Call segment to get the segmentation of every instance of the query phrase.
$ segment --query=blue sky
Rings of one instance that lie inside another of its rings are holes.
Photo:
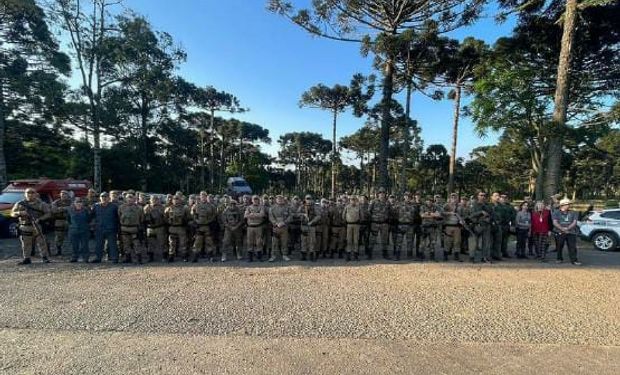
[[[273,141],[271,146],[264,146],[264,150],[275,155],[278,149],[277,140],[281,134],[291,131],[312,131],[321,133],[331,140],[331,118],[330,113],[314,109],[299,108],[298,102],[302,92],[319,82],[329,85],[337,83],[347,84],[354,73],[372,74],[372,57],[363,58],[359,52],[359,45],[313,37],[283,17],[268,12],[265,8],[265,0],[126,0],[126,6],[147,17],[155,29],[170,33],[176,42],[184,48],[188,55],[187,61],[180,66],[179,74],[198,85],[208,85],[233,93],[250,112],[235,117],[269,128]],[[412,117],[420,123],[425,146],[441,142],[449,149],[451,137],[453,106],[450,100],[434,101],[418,93],[412,100]],[[495,25],[492,9],[487,9],[486,16],[475,25],[452,33],[451,37],[462,38],[470,35],[492,43],[499,37],[510,34],[513,23]],[[459,146],[458,155],[466,157],[474,147],[495,142],[494,135],[481,139],[474,134],[469,119],[463,119],[459,133]],[[345,114],[340,117],[338,125],[338,137],[351,134],[363,125],[364,120]]]

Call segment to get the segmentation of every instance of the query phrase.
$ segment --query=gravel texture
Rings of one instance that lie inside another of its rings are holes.
[[[576,267],[566,264],[541,264],[530,261],[513,261],[490,265],[462,263],[350,262],[339,260],[248,265],[244,263],[122,266],[71,264],[64,262],[16,268],[14,259],[0,261],[0,373],[198,373],[226,372],[231,373],[411,373],[409,365],[427,373],[533,373],[544,369],[545,373],[620,373],[620,253],[581,252],[586,266]]]

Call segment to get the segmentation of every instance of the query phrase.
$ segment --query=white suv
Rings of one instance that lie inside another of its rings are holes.
[[[592,241],[595,248],[602,251],[612,251],[617,249],[620,244],[620,209],[610,209],[602,211],[592,212],[581,221],[577,223],[582,237]]]

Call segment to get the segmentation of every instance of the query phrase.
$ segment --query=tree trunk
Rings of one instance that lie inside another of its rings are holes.
[[[210,187],[213,189],[215,185],[215,160],[214,145],[215,141],[214,120],[214,109],[211,109],[210,128],[211,137],[210,148]]]
[[[144,104],[144,98],[141,113],[141,135],[142,161],[142,169],[141,188],[143,192],[148,191],[148,131],[147,125],[149,108],[148,110],[148,104]]]
[[[410,80],[407,84],[406,92],[405,111],[405,123],[403,131],[403,162],[401,174],[401,193],[404,193],[407,189],[407,175],[408,155],[410,147],[410,140],[409,138],[410,134],[409,130],[410,112],[412,92],[412,84]]]
[[[448,195],[452,194],[454,187],[455,172],[456,162],[456,157],[458,134],[458,129],[460,114],[461,87],[461,82],[456,82],[456,89],[454,101],[455,101],[454,110],[453,131],[452,144],[450,156],[449,174],[448,189]]]
[[[336,157],[337,149],[336,145],[337,119],[337,110],[333,110],[333,116],[332,143],[333,141],[332,150],[331,176],[331,198],[336,200],[336,188],[337,170]]]
[[[93,124],[93,151],[94,173],[93,180],[94,187],[96,191],[102,191],[102,179],[101,148],[101,132],[98,112],[99,106],[94,103],[94,100],[91,104],[91,120]]]
[[[5,128],[6,130],[5,121],[5,108],[3,87],[0,81],[0,189],[2,189],[8,185],[8,176],[5,155],[4,149],[5,139]]]
[[[380,144],[378,165],[379,179],[379,186],[389,190],[389,185],[388,158],[389,156],[389,132],[392,121],[391,116],[391,104],[393,92],[394,61],[392,56],[388,56],[385,65],[383,85],[382,104],[382,116],[380,132]]]
[[[206,189],[205,188],[205,162],[204,164],[205,156],[205,130],[204,121],[201,121],[200,124],[200,185],[200,190]]]
[[[545,197],[549,197],[558,192],[559,184],[562,173],[561,167],[562,155],[563,137],[567,114],[571,51],[575,31],[578,0],[566,0],[566,9],[564,15],[564,21],[563,30],[557,75],[556,88],[554,100],[554,105],[553,120],[551,124],[553,127],[549,133],[550,134],[547,153],[547,166],[545,171],[544,190]]]

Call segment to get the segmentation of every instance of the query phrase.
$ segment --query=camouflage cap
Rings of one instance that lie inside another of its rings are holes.
[[[312,199],[312,196],[309,194],[307,194],[304,199]]]
[[[386,191],[384,187],[379,187],[377,191],[377,193],[385,193]]]
[[[105,192],[100,193],[100,195],[98,196],[103,197],[109,197],[109,194],[108,193],[104,191]]]

